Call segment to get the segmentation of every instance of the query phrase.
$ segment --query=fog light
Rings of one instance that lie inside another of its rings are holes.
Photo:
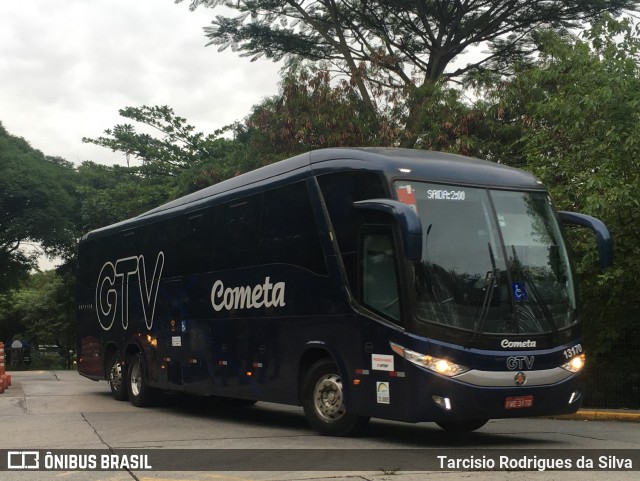
[[[446,410],[451,410],[451,403],[449,398],[436,395],[433,395],[432,398],[435,403],[442,408]]]
[[[581,391],[578,390],[578,391],[573,392],[570,397],[569,402],[568,404],[572,404],[577,401],[581,398]]]

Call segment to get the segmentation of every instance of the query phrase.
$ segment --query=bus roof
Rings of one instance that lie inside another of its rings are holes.
[[[317,172],[321,170],[323,163],[328,163],[332,170],[340,170],[339,165],[344,164],[342,168],[347,170],[349,162],[352,168],[382,171],[390,178],[401,177],[409,177],[431,182],[483,187],[519,190],[544,190],[542,183],[531,174],[518,169],[479,159],[460,155],[424,150],[396,148],[335,148],[312,151],[308,154],[313,170]],[[347,162],[339,162],[342,158]]]
[[[222,195],[253,190],[276,181],[280,182],[292,178],[304,178],[314,174],[319,174],[343,170],[368,170],[383,173],[388,179],[401,178],[419,179],[431,182],[519,190],[544,190],[543,184],[532,175],[523,171],[491,162],[459,155],[423,150],[395,148],[363,147],[361,148],[331,148],[316,150],[277,162],[210,186],[167,203],[133,218],[92,232],[104,234],[108,231],[124,229],[148,222],[159,217],[169,216],[175,213],[202,207],[208,199]],[[87,234],[85,238],[94,236]]]

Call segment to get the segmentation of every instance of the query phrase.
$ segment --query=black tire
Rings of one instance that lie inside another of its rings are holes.
[[[119,401],[125,401],[129,399],[129,396],[127,388],[127,373],[124,365],[118,352],[116,350],[108,356],[106,367],[106,376],[110,386],[113,398]]]
[[[127,377],[128,381],[126,384],[131,404],[137,407],[145,407],[153,404],[156,399],[156,391],[148,386],[148,380],[144,358],[142,353],[136,353],[130,357],[128,364],[128,373]]]
[[[446,431],[454,433],[466,433],[474,431],[484,426],[488,421],[488,419],[477,419],[475,420],[447,421],[437,421],[436,424]]]
[[[344,403],[344,391],[341,377],[335,364],[331,359],[321,359],[311,366],[304,376],[302,387],[303,408],[308,421],[312,427],[322,435],[331,436],[345,436],[361,434],[370,418],[348,412]]]

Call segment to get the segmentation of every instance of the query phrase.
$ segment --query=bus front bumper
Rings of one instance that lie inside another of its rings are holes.
[[[451,378],[427,374],[428,378],[414,394],[418,397],[408,406],[412,422],[450,420],[491,419],[557,415],[575,413],[582,405],[582,375],[573,374],[561,381],[545,385],[527,385],[526,374],[521,386],[517,386],[513,380],[513,386],[483,386],[465,383]],[[509,373],[514,380],[519,373]]]

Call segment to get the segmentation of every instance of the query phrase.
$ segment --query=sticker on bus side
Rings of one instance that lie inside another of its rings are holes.
[[[390,404],[390,391],[388,382],[376,382],[377,403],[382,404]]]
[[[415,191],[410,184],[398,186],[396,190],[397,196],[399,201],[410,206],[417,214],[418,210],[418,206]]]
[[[394,359],[393,355],[379,354],[372,354],[372,370],[385,371],[394,371]]]

